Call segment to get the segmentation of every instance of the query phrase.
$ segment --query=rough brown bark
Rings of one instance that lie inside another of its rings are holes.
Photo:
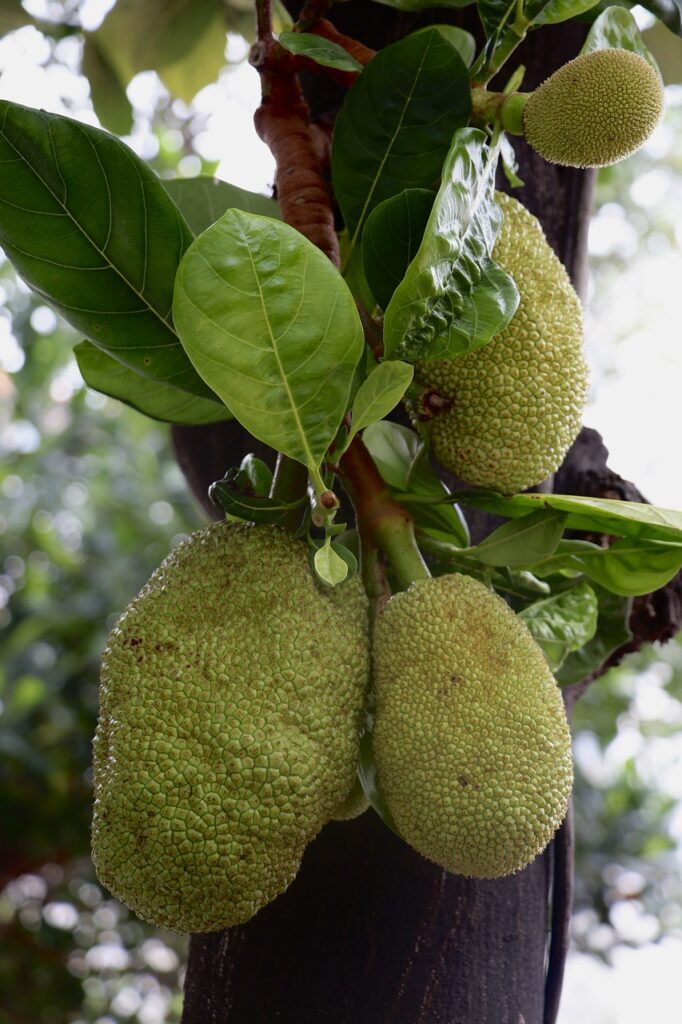
[[[421,858],[368,811],[355,821],[329,824],[309,847],[297,880],[284,895],[245,925],[225,932],[192,937],[185,989],[184,1024],[390,1024],[549,1024],[558,1005],[570,903],[571,829],[563,828],[545,854],[518,875],[495,881],[475,881],[451,875]],[[526,187],[517,195],[542,222],[548,237],[579,289],[584,283],[587,218],[592,198],[593,175],[549,165],[515,140]],[[209,512],[205,488],[248,450],[262,451],[236,423],[213,427],[173,429],[177,455],[192,487]],[[443,9],[411,18],[376,4],[353,0],[332,9],[337,28],[376,49],[422,24],[455,20]],[[532,35],[517,57],[529,69],[523,88],[531,88],[578,52],[584,27],[563,25]],[[600,438],[592,432],[575,445],[560,478],[562,491],[587,493],[603,484],[607,471]],[[332,81],[316,76],[304,81],[308,103],[319,122],[330,124],[343,91]],[[548,924],[553,873],[557,885],[553,926],[555,941],[548,958]],[[457,22],[477,31],[471,12],[459,12]],[[667,611],[669,619],[679,621],[680,609],[671,597]]]

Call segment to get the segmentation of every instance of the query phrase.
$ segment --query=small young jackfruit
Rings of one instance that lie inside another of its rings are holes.
[[[356,782],[360,718],[368,672],[367,601],[358,578],[329,591],[318,586],[309,568],[307,548],[284,531],[221,522],[196,533],[171,553],[125,612],[111,635],[103,660],[100,714],[94,745],[93,858],[100,881],[146,921],[180,931],[206,932],[243,922],[283,891],[295,877],[305,846],[348,797]]]
[[[375,624],[374,673],[376,704],[373,744],[379,787],[399,834],[422,855],[456,874],[483,878],[498,877],[522,869],[543,850],[564,818],[572,783],[570,735],[560,692],[538,647],[528,631],[503,600],[470,577],[454,574],[418,582],[392,598]]]
[[[586,393],[587,371],[582,352],[582,308],[565,270],[547,242],[539,222],[517,200],[498,192],[496,197],[505,217],[492,255],[498,264],[513,276],[521,296],[518,310],[509,325],[483,348],[454,359],[418,363],[415,369],[416,382],[426,388],[422,401],[434,390],[450,404],[424,423],[437,461],[470,484],[511,494],[537,484],[557,469],[579,430]]]
[[[637,150],[654,130],[663,112],[663,87],[657,71],[640,55],[624,49],[610,48],[593,51],[579,56],[561,67],[530,95],[523,112],[524,134],[527,142],[548,161],[568,166],[585,167],[602,167],[615,163]]]

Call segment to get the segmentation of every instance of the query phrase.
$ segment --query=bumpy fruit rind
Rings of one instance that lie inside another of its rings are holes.
[[[560,68],[532,93],[524,109],[523,119],[525,140],[548,161],[568,166],[585,167],[603,167],[621,160],[637,150],[651,134],[663,112],[663,87],[658,73],[641,55],[623,49],[607,48],[580,55]]]
[[[374,671],[376,706],[373,745],[380,789],[400,835],[422,855],[456,874],[491,879],[520,870],[545,848],[565,815],[572,782],[570,737],[561,694],[534,639],[503,600],[472,578],[454,574],[419,582],[391,599],[375,626]]]
[[[361,707],[369,669],[365,596],[358,578],[331,591],[317,585],[310,571],[306,547],[278,529],[220,523],[195,533],[169,556],[125,612],[111,636],[103,659],[100,716],[94,744],[93,858],[100,881],[144,920],[180,931],[205,932],[243,922],[283,891],[295,876],[305,847],[355,786]]]
[[[495,198],[503,210],[504,220],[493,253],[495,261],[513,276],[520,294],[519,308],[509,325],[483,348],[455,359],[417,363],[415,377],[427,396],[431,389],[450,401],[450,407],[425,422],[436,460],[470,484],[512,494],[539,483],[557,469],[579,430],[587,388],[587,370],[582,349],[582,310],[566,271],[547,242],[539,222],[517,200],[498,192]]]

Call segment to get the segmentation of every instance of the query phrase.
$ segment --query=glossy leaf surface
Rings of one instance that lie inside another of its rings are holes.
[[[588,53],[596,50],[608,48],[622,48],[638,54],[645,59],[658,71],[658,67],[655,60],[643,41],[636,22],[629,10],[619,6],[612,6],[605,9],[594,22],[590,29],[580,53]]]
[[[387,357],[411,360],[450,358],[479,348],[504,329],[518,308],[519,296],[514,280],[493,261],[492,253],[502,222],[502,212],[494,201],[495,172],[498,156],[488,148],[485,132],[465,127],[457,132],[444,165],[441,185],[425,228],[421,244],[403,279],[394,292],[384,317],[384,349]]]
[[[174,276],[182,253],[192,239],[188,227],[152,171],[123,143],[102,131],[66,118],[0,101],[0,159],[4,164],[0,183],[0,244],[28,284],[96,345],[141,374],[201,397],[212,398],[212,393],[193,368],[174,330],[171,312]]]
[[[228,470],[224,478],[213,483],[209,489],[209,495],[212,502],[227,514],[246,521],[272,525],[286,525],[292,510],[303,504],[303,500],[292,503],[262,495],[255,495],[244,488],[243,471],[241,467]]]
[[[469,549],[467,554],[472,554],[485,565],[517,567],[529,565],[554,553],[561,539],[566,519],[566,513],[549,509],[536,512],[519,519],[511,520],[498,528],[475,547]]]
[[[570,653],[559,670],[556,677],[560,685],[568,685],[581,681],[601,667],[613,652],[628,642],[633,635],[628,625],[633,599],[614,594],[593,583],[592,588],[597,596],[598,604],[598,614],[596,631],[592,639],[580,649]]]
[[[398,195],[386,200],[378,205],[367,218],[362,237],[362,254],[364,271],[367,282],[377,302],[383,309],[387,308],[396,289],[404,277],[408,267],[418,250],[434,203],[435,193],[427,189],[407,189]]]
[[[231,418],[230,412],[222,403],[196,396],[159,381],[154,381],[142,376],[90,342],[85,340],[75,347],[74,351],[81,374],[88,386],[99,392],[119,400],[153,419],[172,423],[193,425],[211,423]]]
[[[587,583],[583,581],[570,589],[530,605],[519,613],[519,618],[523,620],[536,641],[541,647],[553,672],[559,669],[569,654],[580,649],[593,638],[597,630],[598,612],[598,601],[594,589]]]
[[[232,209],[193,242],[182,261],[176,279],[174,314],[180,336],[197,369],[251,435],[308,466],[320,487],[319,466],[345,414],[354,370],[364,351],[364,336],[356,306],[347,285],[325,255],[292,227],[269,218]]]
[[[349,92],[336,122],[332,150],[332,175],[334,188],[350,237],[350,249],[359,239],[365,219],[378,203],[410,187],[426,187],[437,181],[454,132],[467,122],[472,107],[467,69],[458,51],[436,26],[419,31],[383,49],[371,60]]]
[[[600,0],[532,0],[524,9],[524,15],[532,19],[533,27],[558,23],[568,20],[586,12],[595,6]]]
[[[229,209],[234,208],[248,212],[276,218],[280,217],[279,206],[275,200],[240,188],[216,178],[205,176],[198,176],[193,178],[162,179],[161,183],[180,210],[186,222],[195,236],[207,229]]]

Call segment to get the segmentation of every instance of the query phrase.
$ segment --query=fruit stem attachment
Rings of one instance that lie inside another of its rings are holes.
[[[339,474],[354,507],[360,536],[363,543],[381,550],[386,557],[401,586],[406,588],[414,581],[431,577],[415,539],[413,519],[407,510],[391,496],[362,440],[356,436],[340,461]]]
[[[480,88],[473,88],[472,93],[472,119],[482,123],[497,122],[507,133],[519,135],[523,134],[523,111],[531,93],[516,92],[508,95],[502,92],[493,92]]]

